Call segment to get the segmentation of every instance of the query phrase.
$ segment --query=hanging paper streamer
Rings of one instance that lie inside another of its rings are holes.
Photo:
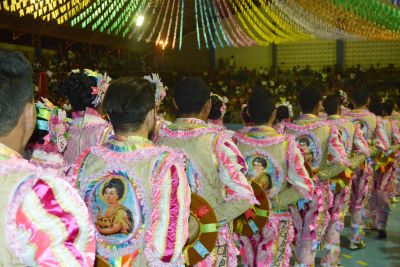
[[[163,22],[162,20],[161,28],[157,37],[156,41],[156,45],[160,43],[162,33],[164,28],[167,15],[169,13],[170,1],[172,0],[167,0],[167,4],[166,11],[164,13]],[[166,40],[165,39],[162,43],[162,45],[168,41]]]
[[[212,26],[212,29],[211,29],[215,34],[222,49],[224,46],[224,45],[221,39],[220,35],[216,26],[216,24],[214,18],[214,14],[212,10],[211,4],[210,4],[209,0],[204,0],[206,10],[207,8],[208,10],[208,12]],[[229,42],[226,44],[230,45]]]
[[[263,1],[243,0],[194,0],[194,7],[197,44],[198,48],[233,47],[248,47],[256,44],[266,46],[272,43],[294,42],[302,40],[321,39],[360,39],[383,40],[400,40],[400,9],[398,0],[369,0],[361,1],[339,0],[277,0]],[[61,24],[68,24],[73,27],[79,27],[89,30],[111,35],[118,35],[130,39],[134,36],[139,41],[153,42],[164,49],[171,43],[171,49],[182,49],[185,8],[185,0],[59,0],[55,1],[47,0],[1,0],[0,9],[4,12],[11,12],[21,17],[28,16],[48,22],[52,21]],[[139,15],[145,17],[147,23],[139,30],[134,23]]]
[[[155,23],[152,27],[153,27],[153,28],[149,36],[147,37],[146,41],[148,44],[151,40],[153,36],[158,25],[159,20],[163,9],[165,0],[162,0],[160,9],[159,10]]]
[[[175,23],[173,39],[172,44],[172,49],[174,49],[175,48],[177,32],[177,28],[179,23],[178,22],[180,21],[178,21],[180,13],[180,5],[181,1],[179,0],[178,0],[177,15],[176,13]]]
[[[201,0],[197,0],[198,6],[199,4],[200,15],[202,24],[203,34],[205,42],[206,49],[207,48],[209,48],[208,43],[208,41],[206,29],[206,24],[204,23],[205,19],[204,20],[202,5]],[[215,43],[214,46],[215,48]]]
[[[231,47],[232,46],[236,46],[237,48],[237,44],[234,44],[234,43],[231,37],[230,37],[228,32],[224,30],[223,25],[222,27],[221,19],[217,11],[217,9],[215,1],[211,1],[211,3],[213,10],[215,16],[219,27],[219,29],[222,34],[222,36],[226,44]]]
[[[197,0],[195,0],[195,12],[196,28],[196,32],[198,48],[199,50],[201,47],[200,31],[199,29],[198,12]]]
[[[229,7],[227,2],[226,1],[228,0],[216,0],[218,1],[222,1],[224,7],[227,12],[228,16],[231,20],[232,26],[233,24],[233,29],[236,29],[238,36],[240,36],[240,37],[242,41],[245,45],[243,46],[252,46],[256,44],[254,40],[253,40],[247,35],[242,27],[238,24]]]
[[[184,0],[182,0],[182,2],[181,7],[182,5],[181,14],[181,18],[180,31],[180,35],[179,50],[183,49],[182,48],[182,40],[183,30],[183,26],[184,10]]]

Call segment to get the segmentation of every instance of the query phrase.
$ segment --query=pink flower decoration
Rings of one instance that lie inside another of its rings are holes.
[[[91,94],[93,95],[97,95],[99,92],[99,91],[98,87],[94,86],[92,88],[91,86],[92,92]]]

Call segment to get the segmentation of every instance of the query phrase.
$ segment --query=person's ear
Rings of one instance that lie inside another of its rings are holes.
[[[207,100],[207,101],[203,107],[203,111],[202,109],[205,118],[208,118],[209,114],[210,113],[212,104],[211,103],[211,99]]]
[[[34,129],[36,125],[36,109],[34,103],[30,102],[28,102],[25,106],[22,114],[24,121],[25,125],[25,129],[26,128]]]
[[[276,118],[276,115],[277,111],[278,110],[274,109],[273,113],[272,113],[270,118],[269,123],[273,124]]]
[[[25,146],[34,132],[36,124],[36,109],[34,103],[30,102],[25,105],[20,119],[22,121],[24,130],[23,133],[23,145]]]
[[[175,99],[173,99],[173,104],[175,108],[175,109],[179,111],[179,109],[176,103]]]
[[[147,113],[146,118],[146,125],[149,130],[151,130],[155,122],[156,115],[155,108],[152,109]]]

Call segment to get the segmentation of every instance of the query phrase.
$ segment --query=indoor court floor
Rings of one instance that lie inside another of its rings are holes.
[[[366,248],[360,250],[352,251],[348,249],[349,241],[348,237],[351,230],[347,227],[342,235],[342,247],[341,262],[344,267],[360,267],[364,266],[377,267],[400,267],[400,203],[391,206],[391,213],[389,219],[387,230],[387,240],[376,240],[377,232],[375,231],[366,231]],[[318,262],[321,259],[317,259]]]

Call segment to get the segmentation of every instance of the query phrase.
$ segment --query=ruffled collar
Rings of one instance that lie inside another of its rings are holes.
[[[335,120],[340,119],[343,117],[341,115],[335,114],[336,115],[331,115],[326,118],[329,120]]]
[[[189,130],[203,128],[208,128],[208,124],[204,121],[196,118],[179,118],[175,120],[176,121],[167,128],[170,128],[172,130],[178,130],[176,131],[183,130]]]
[[[278,135],[277,131],[273,128],[268,126],[255,126],[250,128],[249,128],[246,133],[246,136],[251,138],[258,139],[269,138]]]
[[[0,160],[18,159],[22,159],[22,156],[17,152],[13,150],[7,146],[1,143],[0,144]]]
[[[310,123],[314,123],[320,121],[321,119],[317,116],[313,114],[301,114],[298,119],[293,122],[294,124],[301,125],[306,125]]]
[[[365,115],[363,114],[367,115],[372,113],[368,110],[364,109],[355,109],[349,112],[354,114]]]
[[[130,137],[118,136],[115,135],[110,137],[105,146],[110,149],[117,152],[130,152],[145,148],[154,147],[154,144],[148,139],[143,137],[137,136],[128,136]]]
[[[86,115],[90,115],[94,116],[101,117],[99,113],[95,110],[92,108],[86,108],[86,110],[84,111],[76,111],[72,113],[72,119],[78,119],[84,117]]]

